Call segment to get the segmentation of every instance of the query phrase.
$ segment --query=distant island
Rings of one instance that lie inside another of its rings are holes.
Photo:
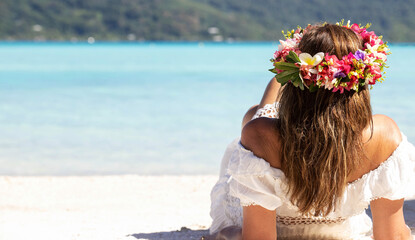
[[[399,0],[392,1],[388,0],[355,0],[343,1],[321,0],[190,0],[40,0],[1,0],[0,5],[0,41],[87,41],[91,43],[95,41],[205,41],[226,42],[243,41],[275,41],[282,37],[281,30],[286,30],[294,28],[298,25],[303,26],[308,23],[329,22],[334,23],[343,19],[364,24],[369,23],[373,24],[372,30],[383,36],[388,42],[415,42],[415,1]]]

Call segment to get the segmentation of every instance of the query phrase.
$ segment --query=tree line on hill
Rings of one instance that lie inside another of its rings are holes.
[[[345,19],[364,24],[369,23],[374,25],[370,28],[390,42],[415,42],[415,1],[397,0],[393,1],[387,0],[356,0],[342,1],[320,0],[175,0],[61,0],[1,0],[0,5],[0,40],[28,40],[83,41],[89,38],[104,41],[274,41],[282,37],[281,30],[286,30],[294,28],[298,25],[303,26],[309,23],[328,22],[335,22]]]

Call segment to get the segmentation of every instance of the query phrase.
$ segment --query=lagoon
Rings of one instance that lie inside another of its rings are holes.
[[[267,71],[271,66],[269,60],[277,47],[277,43],[235,43],[231,44],[197,43],[107,43],[85,44],[59,43],[0,43],[0,160],[0,175],[74,175],[133,174],[217,174],[225,146],[240,134],[241,117],[249,107],[259,102],[264,88],[273,74]],[[412,143],[415,143],[415,128],[413,124],[415,117],[415,96],[412,92],[413,61],[409,57],[415,55],[415,45],[392,45],[385,82],[375,86],[371,93],[374,113],[385,114],[393,118]]]

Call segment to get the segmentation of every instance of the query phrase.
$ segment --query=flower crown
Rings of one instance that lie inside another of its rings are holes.
[[[307,53],[303,53],[299,50],[298,45],[305,33],[310,29],[311,25],[304,29],[300,27],[285,34],[286,41],[281,40],[278,49],[271,60],[275,67],[269,70],[277,75],[275,77],[282,86],[289,82],[303,90],[305,86],[311,92],[317,91],[318,88],[324,88],[334,92],[339,91],[342,93],[346,90],[353,90],[358,91],[360,86],[369,85],[373,85],[377,82],[383,82],[384,78],[382,76],[383,70],[386,66],[385,62],[389,53],[387,43],[382,42],[382,36],[378,36],[372,31],[368,33],[367,28],[371,27],[369,23],[364,28],[357,24],[350,25],[350,22],[343,26],[343,20],[337,25],[353,30],[363,41],[363,49],[359,49],[354,53],[350,53],[341,59],[327,53],[320,52],[312,56]]]

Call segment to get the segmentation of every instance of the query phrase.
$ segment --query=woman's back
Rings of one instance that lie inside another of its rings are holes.
[[[389,160],[403,140],[398,127],[394,121],[388,117],[383,115],[375,115],[373,118],[373,127],[369,126],[362,132],[362,137],[365,141],[363,154],[366,161],[362,161],[360,166],[350,173],[348,177],[348,186],[352,186],[360,180],[371,173],[377,173],[379,166]],[[254,155],[268,162],[272,168],[282,169],[280,152],[282,139],[277,127],[276,129],[278,119],[268,118],[258,118],[251,121],[243,128],[241,140],[241,144]],[[374,236],[378,239],[402,239],[406,239],[410,234],[403,220],[403,199],[391,200],[381,198],[379,199],[370,199],[373,221]],[[286,225],[294,224],[298,221],[308,221],[304,219],[288,218],[279,218],[277,215],[277,220],[284,221]],[[378,182],[364,183],[367,184],[379,184],[371,188],[383,188],[384,181],[380,178]],[[337,217],[337,220],[329,217],[329,221],[344,221],[348,216],[342,217],[338,215],[333,215]],[[289,215],[294,212],[286,211],[282,211],[284,215]],[[287,230],[280,227],[280,234],[284,234]],[[358,201],[354,202],[349,199],[348,203],[359,205]],[[264,216],[260,216],[260,220],[264,221]],[[401,174],[398,172],[390,172],[393,174]],[[255,217],[251,217],[251,221],[255,221]],[[317,231],[313,227],[310,232]],[[324,231],[328,232],[332,230],[326,229]],[[408,165],[409,169],[414,166]],[[299,231],[305,234],[304,230]],[[365,221],[363,217],[360,221]]]
[[[350,183],[360,178],[365,174],[375,169],[390,157],[402,140],[401,132],[395,122],[390,118],[384,115],[373,115],[373,126],[368,126],[362,133],[362,137],[364,144],[364,152],[361,153],[362,159],[361,165],[348,175],[347,183]],[[281,157],[280,153],[282,138],[277,126],[278,119],[268,118],[258,118],[249,122],[243,129],[241,137],[241,142],[244,147],[252,152],[257,156],[269,162],[272,167],[281,169]]]
[[[327,216],[306,217],[302,215],[291,201],[286,191],[286,180],[278,159],[278,149],[282,140],[276,128],[276,119],[260,118],[250,121],[243,129],[241,143],[235,142],[230,144],[224,156],[222,166],[227,168],[212,191],[211,197],[212,201],[211,215],[214,219],[211,229],[211,234],[229,225],[245,226],[245,237],[252,226],[256,230],[252,234],[256,240],[260,235],[259,229],[263,228],[266,223],[277,227],[278,239],[289,239],[293,237],[298,240],[301,235],[307,239],[312,236],[318,239],[370,239],[373,234],[379,239],[393,239],[390,234],[409,234],[403,221],[401,196],[414,196],[413,187],[406,182],[400,180],[406,178],[414,172],[415,158],[415,148],[400,134],[399,130],[390,118],[380,115],[375,115],[373,120],[373,136],[365,145],[369,161],[363,163],[363,167],[352,173],[344,195],[336,209]],[[372,232],[372,223],[370,219],[364,212],[370,203],[372,211],[374,232]],[[379,162],[378,157],[387,155],[388,151],[393,151],[387,158]],[[384,196],[397,200],[376,199]],[[261,239],[273,235],[268,232]],[[250,140],[247,145],[244,141],[245,137]],[[367,132],[364,136],[371,137]],[[242,211],[240,205],[244,206]],[[406,172],[401,171],[406,168]],[[257,214],[261,212],[266,214]]]

